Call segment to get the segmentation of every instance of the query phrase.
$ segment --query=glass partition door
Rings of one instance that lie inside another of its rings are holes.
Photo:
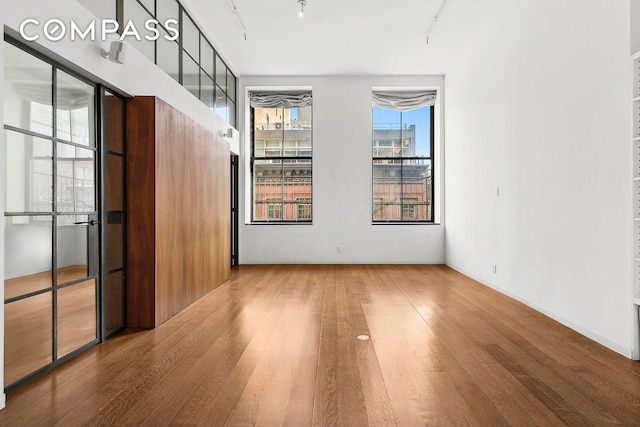
[[[4,129],[5,189],[5,386],[9,389],[98,341],[98,295],[100,271],[100,220],[97,195],[96,86],[79,79],[9,43],[5,43],[4,103],[5,119]]]

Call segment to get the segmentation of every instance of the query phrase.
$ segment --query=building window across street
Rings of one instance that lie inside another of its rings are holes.
[[[434,106],[437,92],[431,90],[413,90],[409,91],[374,91],[372,116],[373,120],[372,139],[372,188],[373,194],[372,219],[374,223],[387,223],[410,222],[432,223],[434,220],[433,193],[434,141]]]
[[[311,92],[249,92],[251,107],[252,134],[251,139],[252,205],[252,223],[268,222],[312,222],[312,99]]]

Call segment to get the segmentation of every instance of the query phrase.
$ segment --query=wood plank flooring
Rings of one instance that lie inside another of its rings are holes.
[[[51,425],[68,426],[91,425],[368,426],[474,425],[481,426],[574,426],[640,425],[640,363],[630,361],[521,304],[479,284],[444,266],[321,265],[317,266],[242,266],[232,271],[231,279],[156,329],[147,331],[128,331],[88,351],[8,395],[7,409],[0,411],[0,426]],[[367,342],[356,339],[362,333],[372,337]]]

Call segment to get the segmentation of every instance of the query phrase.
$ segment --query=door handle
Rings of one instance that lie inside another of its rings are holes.
[[[85,225],[83,224],[91,225],[95,225],[100,224],[100,221],[98,220],[89,220],[91,221],[75,222],[74,225]]]

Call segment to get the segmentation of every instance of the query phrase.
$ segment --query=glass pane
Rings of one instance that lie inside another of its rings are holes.
[[[431,139],[431,107],[423,107],[418,109],[402,113],[402,125],[403,157],[412,157],[416,156],[423,157],[431,157],[431,151],[430,143]],[[408,151],[405,147],[409,147]]]
[[[9,385],[40,368],[52,362],[52,292],[45,293],[10,303],[5,305],[5,352],[4,371],[5,385]]]
[[[161,37],[157,40],[158,51],[157,64],[161,69],[175,80],[179,82],[179,44],[175,41],[169,41],[164,38],[165,32],[161,30]]]
[[[280,160],[256,160],[254,163],[254,171],[253,175],[254,181],[254,201],[253,212],[254,220],[282,220],[282,205],[283,187],[282,183],[283,171],[283,166]]]
[[[183,86],[191,92],[195,96],[199,99],[199,83],[200,69],[198,65],[183,51]]]
[[[228,97],[234,102],[236,101],[236,85],[235,78],[231,72],[232,71],[228,70],[227,77],[227,83],[228,87],[227,92]]]
[[[227,90],[227,70],[226,66],[220,57],[216,55],[216,75],[215,82],[226,94]]]
[[[94,87],[87,84],[59,70],[57,76],[57,137],[77,144],[94,147],[95,145],[94,118]]]
[[[307,160],[287,160],[284,165],[283,196],[284,205],[283,220],[288,221],[311,221],[312,177],[311,172],[311,161]]]
[[[402,166],[400,161],[392,160],[373,160],[373,220],[401,220],[401,216],[402,172]]]
[[[214,49],[201,34],[201,56],[200,65],[209,76],[213,79],[214,75]]]
[[[124,152],[124,132],[123,122],[124,100],[105,91],[104,107],[105,109],[105,124],[104,128],[105,138],[104,143],[107,151],[122,153]]]
[[[5,299],[11,298],[52,287],[52,220],[52,216],[16,216],[4,218],[4,259]]]
[[[221,88],[217,87],[216,90],[215,107],[215,111],[223,120],[228,121],[228,108],[226,100],[226,96]]]
[[[111,0],[107,1],[101,0],[77,0],[84,6],[97,17],[103,19],[116,19],[116,2]]]
[[[62,143],[57,143],[57,192],[56,196],[58,212],[91,212],[95,211],[95,180],[94,165],[95,163],[93,151],[76,147]]]
[[[124,326],[124,282],[123,271],[118,271],[108,274],[106,277],[105,292],[105,321],[106,333],[107,335]]]
[[[200,98],[205,105],[213,110],[214,108],[214,84],[213,79],[203,72],[201,72],[201,91]]]
[[[5,166],[6,182],[11,184],[6,186],[5,197],[5,212],[51,212],[53,208],[52,201],[53,168],[52,151],[52,142],[48,140],[37,138],[11,131],[5,131],[6,151],[5,158],[6,162]]]
[[[311,107],[277,109],[280,113],[284,115],[284,137],[285,151],[284,156],[290,157],[311,156],[312,146],[312,134]]]
[[[112,212],[107,214],[107,220],[104,239],[105,239],[105,263],[104,267],[106,271],[110,271],[124,267],[124,214],[117,212]]]
[[[183,24],[182,33],[183,47],[191,56],[194,59],[199,63],[200,59],[199,54],[199,43],[200,33],[195,24],[187,14],[183,12]]]
[[[87,277],[88,273],[88,241],[89,225],[85,224],[74,224],[77,222],[88,222],[88,215],[62,215],[58,217],[57,236],[57,283],[61,284]]]
[[[233,127],[237,127],[236,120],[236,106],[228,97],[227,102],[228,100],[228,105],[227,110],[229,115],[228,119],[228,123]]]
[[[53,128],[52,75],[52,67],[44,62],[32,56],[8,43],[4,43],[4,92],[3,96],[4,108],[4,124],[50,136]]]
[[[96,339],[96,289],[95,278],[57,290],[57,333],[58,357],[61,357]]]
[[[139,2],[143,4],[150,13],[155,16],[155,0],[138,0]],[[111,0],[109,0],[110,3]]]
[[[106,211],[124,211],[124,161],[123,157],[111,154],[107,154],[105,160],[105,182],[106,204]]]
[[[278,131],[276,132],[261,133],[262,138],[282,140],[283,136],[282,127],[282,113],[283,109],[269,108],[262,108],[258,107],[254,109],[254,115],[255,131]]]
[[[401,157],[405,148],[408,152],[409,147],[404,147],[401,141],[402,137],[401,122],[401,113],[397,111],[386,110],[379,108],[373,108],[373,157]]]
[[[402,217],[403,221],[426,221],[432,219],[431,212],[431,160],[404,160],[402,171]]]
[[[159,21],[163,24],[169,19],[175,19],[177,22],[179,19],[178,4],[176,0],[157,0],[157,11],[156,15]]]
[[[132,36],[127,38],[127,42],[128,42],[151,61],[155,63],[155,43],[145,39],[142,33],[147,31],[145,28],[145,22],[153,17],[149,13],[144,10],[136,0],[125,0],[124,13],[125,26],[131,20],[140,33],[141,40],[137,40],[137,38]]]

